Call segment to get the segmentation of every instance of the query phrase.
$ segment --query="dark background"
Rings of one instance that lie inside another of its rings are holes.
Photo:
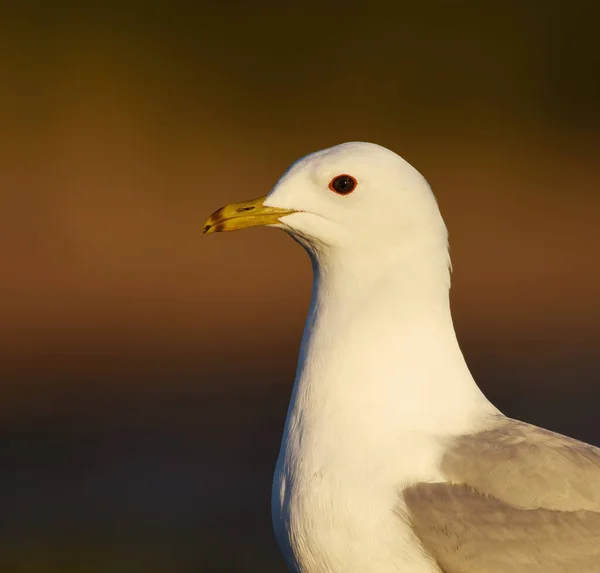
[[[270,526],[270,487],[310,290],[310,264],[301,249],[282,233],[268,228],[202,238],[202,223],[220,205],[265,194],[288,165],[302,154],[348,140],[375,141],[396,150],[425,174],[435,190],[450,231],[454,269],[452,297],[457,332],[474,375],[489,397],[505,412],[600,445],[600,357],[598,352],[600,316],[600,57],[595,2],[307,2],[124,2],[1,2],[0,17],[0,573],[284,572]]]

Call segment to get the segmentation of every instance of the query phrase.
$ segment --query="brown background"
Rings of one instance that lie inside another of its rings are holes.
[[[0,571],[14,573],[105,572],[284,572],[270,527],[270,485],[310,291],[310,265],[302,250],[279,231],[263,229],[203,238],[200,233],[205,217],[222,204],[266,194],[288,164],[305,153],[348,140],[376,141],[395,150],[416,166],[431,182],[450,230],[454,271],[452,297],[457,332],[481,388],[506,412],[600,445],[600,334],[600,107],[600,56],[593,2],[308,2],[103,2],[101,9],[79,3],[1,3],[0,18]]]

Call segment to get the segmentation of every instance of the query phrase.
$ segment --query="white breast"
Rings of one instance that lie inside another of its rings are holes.
[[[491,407],[473,381],[458,345],[451,320],[448,296],[447,254],[445,250],[429,264],[427,254],[416,251],[414,258],[382,275],[362,259],[326,257],[316,273],[315,286],[300,353],[299,364],[275,476],[273,495],[273,516],[276,535],[292,571],[299,573],[439,573],[439,567],[426,555],[403,515],[400,494],[405,486],[418,482],[442,482],[439,469],[444,447],[440,438],[471,432]]]
[[[438,573],[439,569],[424,552],[412,532],[409,522],[402,515],[402,500],[398,497],[401,485],[415,480],[409,474],[415,473],[431,481],[439,481],[441,477],[437,471],[440,450],[430,442],[425,449],[422,440],[416,440],[405,449],[404,453],[414,452],[412,464],[400,473],[399,463],[389,462],[382,467],[384,460],[369,459],[364,452],[348,450],[345,454],[338,451],[334,463],[324,464],[309,452],[293,461],[295,457],[283,447],[276,469],[273,491],[273,521],[278,542],[291,570],[300,573]]]

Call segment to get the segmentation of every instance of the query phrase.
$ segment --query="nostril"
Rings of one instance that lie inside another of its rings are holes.
[[[252,206],[248,206],[246,207],[241,207],[236,209],[237,212],[243,212],[247,211],[252,210],[256,207]]]

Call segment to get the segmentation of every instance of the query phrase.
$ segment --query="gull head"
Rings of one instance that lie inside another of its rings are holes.
[[[397,154],[376,144],[361,142],[350,142],[312,153],[293,163],[266,196],[254,200],[228,205],[216,211],[205,223],[204,233],[236,230],[259,225],[273,226],[284,229],[312,253],[339,250],[365,253],[369,256],[379,252],[388,252],[393,249],[415,249],[419,245],[432,247],[447,252],[447,233],[435,199],[427,182],[419,172]]]

